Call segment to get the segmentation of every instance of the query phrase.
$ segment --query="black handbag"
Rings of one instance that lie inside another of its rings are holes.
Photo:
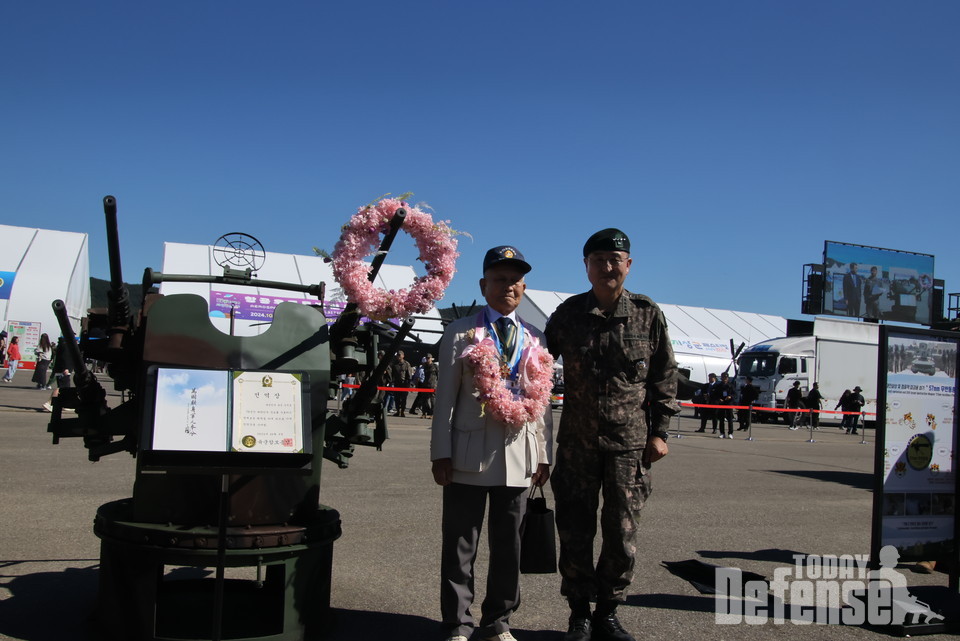
[[[557,572],[556,530],[554,512],[548,508],[542,487],[532,486],[527,498],[526,512],[522,520],[520,528],[521,545],[520,566],[520,572],[524,574],[547,574]],[[540,489],[540,497],[534,497],[535,489]]]

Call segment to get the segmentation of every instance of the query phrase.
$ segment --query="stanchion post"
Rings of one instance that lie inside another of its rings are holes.
[[[812,417],[813,415],[813,410],[809,408],[810,415],[808,418],[808,426],[809,436],[808,443],[814,443],[816,442],[813,437],[813,432],[814,430]]]
[[[860,444],[866,444],[865,433],[866,432],[865,427],[865,417],[866,413],[861,411],[860,422],[860,429],[861,439]]]
[[[676,434],[673,436],[678,439],[683,437],[680,431],[681,422],[680,418],[680,414],[679,411],[676,415],[677,423],[677,427]]]
[[[752,422],[753,402],[748,407],[748,414],[747,418],[748,432],[747,441],[751,441],[754,440],[752,434]]]

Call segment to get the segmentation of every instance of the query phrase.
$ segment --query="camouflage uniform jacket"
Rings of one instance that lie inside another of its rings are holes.
[[[609,451],[624,451],[644,448],[646,439],[646,419],[644,408],[648,406],[651,419],[650,434],[666,438],[670,417],[680,412],[676,402],[677,382],[677,367],[662,311],[650,298],[624,290],[612,314],[607,315],[600,309],[592,291],[569,298],[559,306],[548,321],[545,331],[548,347],[555,357],[562,356],[565,382],[564,403],[557,441],[562,446]]]

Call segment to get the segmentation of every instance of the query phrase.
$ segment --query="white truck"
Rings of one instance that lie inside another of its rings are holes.
[[[756,407],[784,408],[788,390],[799,380],[805,397],[814,382],[818,382],[820,391],[824,398],[822,410],[834,410],[844,390],[850,390],[859,385],[866,402],[863,412],[876,413],[879,325],[836,318],[817,317],[814,322],[813,336],[791,336],[764,341],[745,349],[738,359],[738,391],[749,375],[761,392]],[[840,414],[821,414],[821,421],[840,421]],[[776,414],[772,412],[758,412],[759,418],[764,421],[771,420]],[[869,415],[866,422],[872,422],[875,417]]]

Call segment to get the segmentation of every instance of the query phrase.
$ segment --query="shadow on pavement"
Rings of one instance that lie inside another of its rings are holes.
[[[774,548],[768,548],[751,552],[745,551],[717,550],[698,550],[697,553],[704,558],[715,559],[741,559],[766,562],[771,562],[783,565],[791,566],[795,564],[794,556],[805,554],[797,551]]]
[[[5,569],[21,563],[57,563],[87,561],[96,564],[98,560],[73,560],[14,561],[0,561],[0,578],[11,596],[0,601],[0,635],[27,641],[62,641],[66,639],[96,639],[92,618],[96,598],[99,573],[97,567],[81,568],[68,568],[63,571],[51,571],[15,576],[8,574]]]
[[[695,612],[715,612],[715,597],[668,594],[658,593],[656,594],[640,594],[628,596],[625,603],[628,606]]]
[[[97,559],[46,560],[0,560],[0,584],[9,591],[10,597],[0,601],[0,636],[29,641],[53,641],[76,640],[99,641],[104,638],[95,614],[98,587],[99,567]],[[319,641],[331,641],[384,638],[400,641],[415,641],[441,637],[437,621],[419,616],[332,608],[327,623],[310,638]],[[68,568],[62,571],[44,571],[21,575],[11,575],[8,569],[21,564],[76,563],[89,562],[92,566],[85,568]],[[554,631],[525,631],[522,638],[534,641],[559,641],[564,634]],[[182,572],[184,578],[207,576],[209,572],[195,568],[179,568],[173,572]]]
[[[874,485],[874,475],[870,473],[832,470],[768,470],[768,472],[812,479],[821,481],[837,483],[858,489],[868,490],[872,490]]]
[[[438,621],[420,616],[356,610],[344,610],[333,608],[332,613],[332,625],[318,637],[316,641],[332,641],[382,638],[397,641],[419,641],[442,638],[442,633]],[[561,641],[565,633],[559,631],[527,630],[515,627],[510,631],[525,641]]]
[[[50,399],[48,396],[40,400],[37,406],[25,406],[5,404],[0,404],[0,410],[30,411],[40,413],[45,413],[45,412],[40,405]]]

